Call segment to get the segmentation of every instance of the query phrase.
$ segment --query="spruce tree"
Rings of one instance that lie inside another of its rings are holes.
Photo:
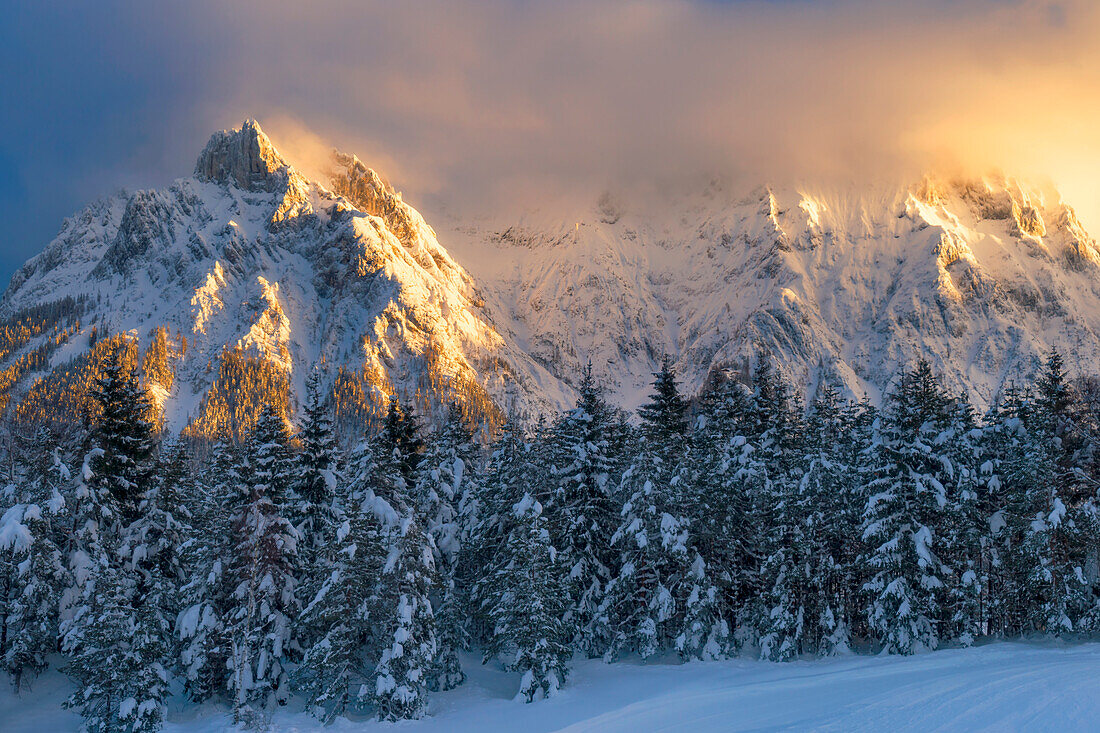
[[[763,568],[766,615],[762,624],[761,656],[782,661],[807,653],[828,655],[849,651],[855,600],[849,577],[856,556],[851,547],[851,537],[858,535],[860,514],[854,484],[857,469],[849,462],[850,446],[859,440],[852,429],[852,413],[844,407],[837,392],[828,385],[821,386],[813,403],[805,431],[805,440],[798,446],[800,467],[797,478],[789,477],[772,517],[779,545],[775,545]]]
[[[192,518],[185,497],[196,490],[188,476],[190,459],[185,447],[181,443],[167,447],[158,465],[157,476],[139,507],[140,514],[124,531],[119,551],[124,570],[131,575],[135,584],[133,600],[134,607],[149,616],[146,628],[151,632],[156,628],[162,635],[161,644],[174,652],[175,646],[172,632],[177,616],[182,609],[178,592],[188,581],[189,573],[182,549],[193,535]]]
[[[337,451],[329,408],[321,397],[318,374],[314,371],[307,383],[307,401],[303,423],[298,436],[300,448],[295,457],[296,473],[294,478],[290,514],[300,539],[298,548],[301,576],[298,586],[299,605],[304,607],[310,603],[332,572],[336,563],[335,555],[340,512],[336,504],[337,480]],[[302,644],[309,646],[316,641],[314,627],[301,621],[298,625],[298,637]]]
[[[156,444],[154,426],[152,422],[152,405],[133,368],[125,366],[120,353],[102,367],[103,374],[92,393],[100,409],[92,437],[93,445],[99,449],[93,461],[94,489],[117,508],[121,522],[126,523],[137,517],[140,504],[149,488],[154,465],[153,460]]]
[[[944,464],[943,478],[947,499],[941,533],[943,538],[940,556],[949,571],[940,633],[942,639],[969,647],[984,630],[983,604],[988,592],[988,571],[985,560],[988,534],[988,507],[980,475],[981,434],[971,407],[964,395],[955,399],[948,423],[937,440]]]
[[[65,496],[71,528],[63,533],[62,547],[71,583],[62,593],[60,617],[62,621],[71,619],[82,602],[86,584],[98,567],[117,560],[114,553],[119,537],[119,515],[115,502],[97,478],[93,466],[102,449],[94,448],[84,454],[80,469],[70,475]]]
[[[524,494],[510,509],[505,540],[491,567],[481,582],[478,595],[492,624],[492,633],[486,646],[486,661],[496,655],[509,670],[522,674],[516,699],[528,702],[554,695],[566,680],[571,652],[569,645],[570,631],[562,620],[568,604],[564,575],[558,565],[542,513],[541,505],[529,494]]]
[[[16,589],[4,613],[4,666],[16,691],[30,677],[41,673],[48,665],[48,657],[57,650],[61,594],[71,580],[58,541],[66,519],[67,507],[61,492],[68,471],[53,450],[36,463],[21,498],[25,501],[9,508],[0,519],[0,548],[11,553],[13,582]]]
[[[589,363],[584,369],[575,407],[561,416],[550,431],[548,449],[555,479],[551,494],[544,503],[544,513],[552,540],[559,551],[572,580],[571,607],[566,619],[577,631],[576,645],[591,657],[605,653],[609,640],[600,635],[597,612],[607,585],[613,574],[614,553],[610,545],[617,521],[612,501],[612,468],[614,460],[610,454],[611,412],[594,381]],[[675,382],[670,381],[675,398]]]
[[[926,361],[921,361],[914,369],[903,374],[897,388],[891,394],[875,444],[862,534],[869,547],[863,560],[869,601],[866,613],[872,631],[881,647],[891,653],[906,654],[936,648],[940,641],[942,613],[950,570],[941,558],[945,510],[949,499],[944,479],[951,466],[939,440],[950,421],[954,402],[945,392]]]
[[[426,713],[428,680],[436,664],[435,619],[430,597],[438,581],[434,561],[436,551],[432,536],[425,531],[413,498],[414,480],[423,447],[415,417],[401,408],[399,402],[393,398],[382,431],[374,439],[370,452],[372,459],[370,470],[353,489],[362,499],[364,510],[372,512],[382,525],[382,544],[387,555],[379,581],[377,659],[368,693],[380,720],[417,719]]]
[[[757,595],[760,554],[764,536],[761,524],[754,515],[758,505],[754,498],[766,483],[767,473],[754,444],[750,442],[754,424],[748,419],[752,409],[752,393],[738,382],[730,380],[714,387],[704,398],[701,415],[691,436],[692,460],[687,464],[690,500],[685,503],[689,512],[693,546],[716,590],[712,626],[725,641],[725,654],[739,641],[746,641],[745,635],[735,636],[734,632],[747,627],[751,621],[753,601]]]
[[[232,594],[235,589],[226,568],[232,547],[231,522],[246,506],[247,493],[243,483],[240,454],[229,445],[219,442],[214,446],[210,460],[189,498],[193,525],[191,535],[179,549],[183,566],[190,570],[190,579],[180,588],[181,608],[175,626],[186,694],[193,700],[201,702],[227,689],[229,648],[228,623],[233,604]]]
[[[472,639],[482,644],[487,644],[492,635],[492,621],[485,615],[494,600],[479,594],[492,591],[491,587],[481,582],[494,562],[498,560],[512,523],[511,507],[522,494],[523,488],[541,467],[531,460],[532,451],[515,421],[510,421],[503,427],[500,437],[493,446],[475,492],[464,495],[461,511],[464,520],[470,527],[469,536],[456,568],[456,577],[461,585],[470,588],[472,617],[470,626]]]
[[[289,443],[283,418],[269,407],[264,407],[248,440],[246,482],[248,501],[231,520],[232,544],[228,571],[233,585],[231,609],[228,614],[228,634],[230,641],[231,687],[235,720],[252,724],[266,716],[275,703],[285,703],[289,694],[287,683],[288,664],[295,654],[295,640],[292,633],[296,613],[297,553],[297,532],[285,515],[285,491],[291,480],[285,468],[289,465]]]
[[[610,583],[599,615],[607,626],[609,660],[625,652],[635,652],[645,659],[673,648],[686,625],[686,612],[693,554],[689,549],[688,522],[679,514],[682,503],[678,484],[681,477],[668,468],[661,456],[644,449],[623,478],[623,491],[630,496],[621,512],[621,523],[612,538],[612,543],[620,552],[617,574]]]
[[[415,475],[424,447],[420,434],[420,425],[417,416],[407,405],[403,406],[397,394],[390,396],[388,409],[380,433],[376,437],[376,441],[380,447],[376,452],[380,455],[385,452],[395,459],[404,485],[409,492],[415,484]]]
[[[166,653],[161,634],[151,613],[133,610],[128,582],[120,571],[108,564],[99,564],[84,587],[82,602],[73,618],[62,624],[62,650],[70,656],[66,671],[78,688],[66,702],[66,706],[80,708],[87,729],[99,733],[151,733],[158,730],[164,718],[165,701],[167,697],[167,675],[162,663]]]
[[[389,613],[382,619],[381,654],[373,676],[372,700],[380,720],[420,719],[426,713],[428,680],[436,665],[435,619],[429,596],[433,584],[435,571],[432,560],[431,543],[415,519],[406,515],[394,526],[389,526],[385,539],[390,548],[387,561],[382,570],[381,607]]]
[[[300,550],[306,563],[313,564],[315,555],[331,542],[334,516],[333,504],[336,487],[337,451],[329,407],[323,399],[320,391],[318,374],[314,371],[307,384],[307,401],[303,423],[298,437],[301,448],[296,457],[294,521],[302,539]]]
[[[456,651],[468,645],[464,608],[468,591],[457,571],[463,547],[464,530],[459,510],[464,495],[479,493],[476,486],[477,452],[472,433],[465,425],[457,405],[452,404],[444,422],[428,442],[426,451],[418,467],[413,499],[417,514],[425,523],[425,529],[432,539],[435,550],[434,562],[440,582],[431,597],[435,608],[438,653],[435,666],[429,677],[429,688],[435,690],[449,690],[461,684],[465,680]]]
[[[802,652],[807,625],[807,596],[810,591],[809,569],[804,562],[809,554],[810,530],[808,526],[811,505],[803,499],[799,463],[800,453],[796,438],[802,433],[787,382],[773,369],[770,360],[762,359],[753,376],[754,388],[748,425],[754,449],[752,459],[754,479],[746,484],[746,497],[751,516],[764,527],[757,585],[760,598],[744,617],[759,640],[762,657],[781,660],[790,658]]]
[[[344,498],[339,525],[334,539],[335,545],[332,565],[301,613],[301,625],[309,629],[312,641],[294,675],[294,684],[305,696],[310,710],[327,725],[350,708],[356,710],[371,701],[372,667],[366,653],[379,612],[379,578],[386,557],[382,525],[375,514],[361,506],[361,498],[350,496]]]
[[[1053,350],[1037,383],[1034,405],[1028,417],[1029,428],[1045,446],[1055,473],[1053,481],[1042,496],[1036,499],[1028,542],[1040,565],[1033,569],[1033,583],[1043,596],[1039,606],[1039,624],[1050,633],[1059,635],[1078,630],[1077,621],[1095,622],[1097,606],[1092,587],[1085,575],[1088,547],[1094,546],[1100,534],[1100,521],[1096,507],[1095,482],[1088,479],[1081,467],[1088,462],[1091,449],[1074,412],[1077,399],[1065,373],[1061,355]]]

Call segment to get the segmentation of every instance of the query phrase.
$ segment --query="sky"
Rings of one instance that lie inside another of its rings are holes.
[[[1093,230],[1100,230],[1100,197],[1094,173],[1100,163],[1100,4],[1084,0],[729,0],[453,0],[449,2],[346,0],[197,0],[181,3],[0,1],[0,283],[49,242],[65,217],[122,188],[157,188],[189,173],[209,134],[254,116],[291,161],[310,171],[334,144],[384,172],[414,205],[472,216],[523,208],[550,197],[628,187],[642,180],[657,185],[688,185],[700,176],[721,175],[746,184],[906,180],[931,170],[977,175],[991,170],[1052,180]]]

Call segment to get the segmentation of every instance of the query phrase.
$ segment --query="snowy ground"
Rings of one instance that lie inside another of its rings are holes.
[[[463,660],[472,677],[463,688],[434,696],[431,719],[395,726],[412,732],[573,731],[688,731],[696,733],[718,731],[824,730],[828,731],[1033,730],[1086,731],[1100,728],[1100,643],[1070,646],[999,643],[966,650],[946,650],[912,658],[862,657],[782,664],[738,661],[682,665],[577,663],[569,684],[557,698],[529,705],[510,701],[517,684],[516,676],[477,664],[474,657]],[[53,671],[38,681],[33,689],[16,698],[5,684],[0,694],[0,728],[8,733],[48,733],[79,730],[79,717],[59,707],[69,688],[63,677]],[[229,728],[224,708],[187,706],[177,702],[171,706],[166,733],[206,733]],[[274,731],[317,731],[321,727],[305,713],[285,709],[275,716]],[[331,731],[395,729],[366,720],[336,722]]]

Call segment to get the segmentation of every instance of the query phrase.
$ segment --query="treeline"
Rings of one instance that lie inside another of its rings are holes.
[[[274,707],[299,694],[326,723],[351,711],[371,711],[385,721],[424,716],[431,691],[451,689],[465,681],[458,650],[475,648],[519,675],[517,698],[528,702],[553,694],[566,681],[573,656],[707,659],[749,655],[775,660],[858,652],[906,654],[993,637],[1089,635],[1100,626],[1097,493],[1100,400],[1091,384],[1070,385],[1056,353],[1034,385],[1008,390],[995,408],[980,417],[963,397],[949,393],[924,361],[900,376],[880,410],[822,386],[807,407],[765,363],[750,381],[713,384],[693,405],[683,397],[667,361],[635,421],[607,402],[587,371],[574,408],[532,427],[506,423],[493,445],[481,446],[457,408],[430,434],[394,399],[379,431],[345,455],[334,441],[330,404],[314,378],[296,435],[276,410],[265,408],[242,444],[220,443],[199,463],[181,442],[158,444],[147,396],[127,361],[106,366],[95,392],[98,418],[79,450],[61,451],[44,432],[23,449],[0,526],[0,656],[16,688],[43,670],[58,651],[77,690],[67,704],[80,709],[92,731],[154,731],[163,721],[169,679],[180,679],[189,698],[227,700],[237,722],[261,726]]]

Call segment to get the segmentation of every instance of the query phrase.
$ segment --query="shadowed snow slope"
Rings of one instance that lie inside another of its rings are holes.
[[[805,730],[831,731],[1030,730],[1091,731],[1100,719],[1100,644],[1063,647],[1000,643],[976,648],[945,650],[914,657],[851,657],[808,662],[776,663],[740,661],[643,666],[585,661],[578,663],[567,685],[556,698],[527,705],[510,699],[517,687],[516,676],[480,666],[471,655],[462,660],[472,679],[456,690],[433,695],[429,718],[397,726],[417,733],[519,731],[530,733],[563,731],[599,733],[661,731],[683,732]],[[50,672],[19,699],[13,696],[8,685],[0,686],[0,718],[7,733],[76,732],[80,718],[59,708],[69,686],[57,672]],[[209,705],[197,707],[176,701],[171,708],[165,733],[212,733],[229,727],[225,710]],[[275,714],[272,731],[363,731],[396,729],[391,724],[341,719],[327,729],[292,706]]]

